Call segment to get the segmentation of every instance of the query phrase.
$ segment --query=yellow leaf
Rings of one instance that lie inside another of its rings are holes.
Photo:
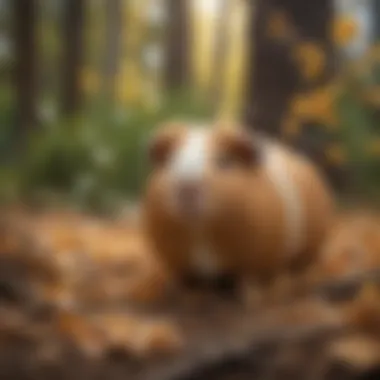
[[[311,114],[310,109],[310,104],[309,100],[307,96],[305,96],[297,95],[290,104],[290,111],[294,116],[298,118],[302,118],[306,117]]]
[[[358,32],[358,25],[354,18],[349,16],[343,16],[334,20],[333,25],[332,31],[333,37],[333,41],[339,46],[346,46],[354,39]]]
[[[372,337],[368,337],[364,335],[351,335],[341,338],[331,343],[329,350],[332,357],[337,359],[341,362],[349,364],[357,370],[365,371],[379,363],[380,358],[379,351],[380,347],[378,341]]]
[[[337,125],[337,118],[334,105],[339,88],[334,83],[316,90],[309,93],[297,95],[290,104],[290,111],[293,116],[303,121],[313,121],[328,125]]]
[[[295,46],[292,55],[300,71],[302,76],[307,80],[312,80],[318,77],[323,71],[325,67],[326,59],[325,53],[321,47],[314,43],[309,42],[305,42]]]

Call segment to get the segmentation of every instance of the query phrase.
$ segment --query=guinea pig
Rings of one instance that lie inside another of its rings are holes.
[[[151,138],[148,150],[151,164],[151,171],[146,184],[142,208],[142,218],[145,228],[156,253],[177,281],[190,278],[215,279],[225,276],[250,279],[257,284],[270,282],[283,270],[298,270],[314,260],[318,247],[323,240],[335,213],[334,199],[328,185],[321,174],[312,163],[289,148],[255,133],[251,134],[241,126],[226,128],[217,123],[213,125],[199,125],[183,122],[176,122],[159,127]]]

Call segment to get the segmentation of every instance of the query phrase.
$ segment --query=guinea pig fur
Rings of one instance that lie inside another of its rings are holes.
[[[152,138],[149,152],[152,168],[146,187],[143,203],[143,223],[161,261],[178,280],[190,274],[211,278],[224,273],[232,273],[240,277],[251,278],[256,282],[266,282],[287,268],[301,266],[312,261],[328,229],[335,210],[332,194],[321,175],[311,162],[281,144],[247,132],[242,127],[224,128],[219,125],[196,125],[184,123],[171,123],[159,128]]]

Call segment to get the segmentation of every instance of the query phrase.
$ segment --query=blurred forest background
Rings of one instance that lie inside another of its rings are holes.
[[[305,152],[325,170],[334,185],[341,193],[376,201],[380,191],[380,13],[380,0],[0,0],[0,118],[1,200],[7,202],[21,199],[66,202],[99,210],[117,209],[124,201],[138,196],[147,171],[143,148],[146,136],[160,121],[172,118],[204,119],[212,116],[225,120],[242,120],[247,126],[277,137]]]

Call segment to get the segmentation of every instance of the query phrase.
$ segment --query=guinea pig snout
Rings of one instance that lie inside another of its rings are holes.
[[[199,200],[201,192],[200,189],[200,184],[190,181],[185,181],[187,182],[180,183],[178,186],[178,196],[181,203],[186,204],[191,204],[195,203]]]
[[[182,181],[177,185],[176,192],[176,196],[177,206],[179,207],[179,211],[183,212],[187,214],[193,214],[201,211],[203,200],[203,193],[201,183],[197,181]]]

